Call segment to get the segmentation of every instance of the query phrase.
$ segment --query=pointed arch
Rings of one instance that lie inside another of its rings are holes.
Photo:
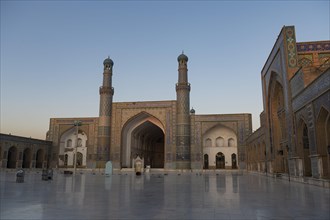
[[[18,151],[16,147],[14,146],[13,146],[9,148],[7,156],[7,168],[16,168],[17,158],[18,152],[16,151]]]
[[[283,142],[284,144],[287,137],[286,112],[285,111],[284,89],[282,80],[280,77],[280,75],[273,71],[269,82],[268,105],[269,128],[270,138],[270,149],[273,154],[274,158],[273,164],[274,166],[274,172],[287,172],[285,164],[285,157],[284,153],[287,152],[284,150],[285,146],[281,146]]]
[[[229,138],[228,141],[228,147],[235,147],[236,146],[236,142],[235,142],[234,138]]]
[[[205,169],[209,169],[209,158],[208,154],[204,154],[204,164],[203,168]]]
[[[76,163],[77,167],[81,167],[83,164],[83,154],[81,152],[77,152],[77,158]]]
[[[325,110],[327,109],[323,107],[322,106],[318,114],[316,122],[316,134],[317,152],[320,156],[322,161],[322,166],[323,172],[321,172],[325,178],[330,178],[329,171],[329,159],[330,161],[329,155],[330,157],[328,150],[330,150],[330,116],[329,111]]]
[[[65,154],[64,157],[64,166],[67,167],[68,165],[68,154]]]
[[[72,141],[73,140],[69,139],[66,141],[66,146],[67,148],[71,148],[72,146]]]
[[[203,145],[203,155],[208,154],[210,163],[209,164],[210,168],[225,169],[226,165],[224,159],[227,158],[227,168],[231,168],[231,156],[233,153],[239,156],[238,151],[238,145],[228,147],[228,143],[232,143],[233,142],[237,144],[238,136],[234,129],[220,123],[210,123],[208,127],[207,126],[204,133],[203,131],[202,139],[204,143],[208,139],[215,141],[212,148],[207,148]],[[223,157],[219,157],[218,153],[222,153]]]
[[[218,152],[216,155],[216,169],[225,169],[225,156],[222,152]]]
[[[164,150],[165,144],[165,130],[164,126],[159,119],[152,115],[146,112],[141,112],[134,116],[127,121],[124,125],[122,129],[121,136],[122,140],[121,153],[121,167],[126,168],[132,167],[132,158],[138,155],[144,158],[144,165],[151,165],[152,168],[163,168],[165,160]]]
[[[206,129],[204,133],[202,134],[203,136],[207,134],[209,132],[217,128],[223,128],[231,130],[235,135],[236,136],[237,136],[237,132],[233,129],[221,123],[218,123]]]
[[[82,167],[86,166],[87,156],[87,145],[88,137],[84,130],[80,127],[79,126],[78,133],[78,137],[77,134],[77,129],[74,125],[63,132],[62,133],[60,137],[59,153],[58,163],[59,167],[75,166],[74,165],[75,151],[75,148],[77,148],[77,153],[81,153],[82,157],[81,165],[78,165]]]
[[[44,156],[44,151],[43,149],[39,149],[38,151],[37,149],[36,158],[36,168],[43,168]]]
[[[31,165],[32,153],[30,148],[25,148],[23,152],[23,159],[22,168],[30,168]]]
[[[216,139],[216,147],[224,147],[224,138],[220,136],[219,135]]]
[[[209,138],[208,137],[205,141],[205,147],[212,147],[212,140]]]
[[[303,175],[306,176],[310,176],[312,175],[311,166],[310,152],[309,143],[309,131],[307,125],[307,124],[303,118],[301,117],[297,125],[297,155],[302,159],[303,163],[302,162],[303,168]]]
[[[231,155],[232,169],[237,169],[237,157],[235,153],[234,153]]]

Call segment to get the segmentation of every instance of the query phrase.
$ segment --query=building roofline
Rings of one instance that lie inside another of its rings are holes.
[[[285,30],[283,29],[287,26],[284,25],[281,30],[277,37],[277,39],[276,39],[274,44],[272,48],[270,53],[269,54],[263,67],[261,71],[261,73],[263,73],[265,68],[267,65],[271,57],[272,56],[275,49],[276,47],[277,49],[277,44],[279,40],[281,35],[283,34],[281,33]]]
[[[0,140],[6,140],[19,138],[18,139],[29,141],[27,140],[34,141],[40,141],[45,142],[52,143],[52,141],[42,140],[43,139],[38,139],[30,137],[19,136],[17,135],[8,134],[0,133]]]

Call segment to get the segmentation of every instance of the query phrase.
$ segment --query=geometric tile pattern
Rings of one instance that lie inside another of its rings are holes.
[[[301,43],[297,43],[297,52],[302,52],[319,51],[330,51],[330,41],[323,41],[321,42],[311,42]]]
[[[293,68],[296,67],[297,63],[296,56],[296,47],[295,36],[293,27],[287,27],[285,31],[286,33],[287,48],[288,56],[288,63],[289,67]]]
[[[189,114],[190,108],[190,85],[187,81],[187,69],[186,65],[182,66],[179,62],[179,81],[176,85],[177,101],[177,119],[176,124],[177,122],[176,139],[176,161],[190,161],[190,112]]]

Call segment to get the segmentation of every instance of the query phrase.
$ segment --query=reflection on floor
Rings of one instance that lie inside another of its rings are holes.
[[[75,175],[65,175],[59,172],[54,172],[54,177],[52,181],[42,181],[41,173],[31,172],[26,173],[24,183],[16,183],[16,177],[14,172],[8,172],[1,171],[0,176],[1,197],[0,204],[0,219],[134,219],[298,219],[330,219],[329,209],[330,205],[330,194],[329,189],[298,183],[284,181],[240,172],[196,173],[151,173],[138,176],[131,172],[127,173],[116,173],[109,177],[96,173],[79,173]]]

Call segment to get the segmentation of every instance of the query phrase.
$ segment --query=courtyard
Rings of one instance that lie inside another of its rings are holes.
[[[43,181],[41,177],[41,172],[26,172],[24,183],[16,183],[16,172],[1,171],[0,176],[0,219],[149,219],[295,219],[299,220],[306,219],[329,219],[330,194],[329,189],[316,186],[299,183],[238,171],[224,171],[195,173],[191,172],[162,172],[152,171],[137,177],[133,172],[119,172],[109,176],[105,176],[100,172],[79,172],[75,175],[67,175],[60,171],[54,171],[53,180]]]

